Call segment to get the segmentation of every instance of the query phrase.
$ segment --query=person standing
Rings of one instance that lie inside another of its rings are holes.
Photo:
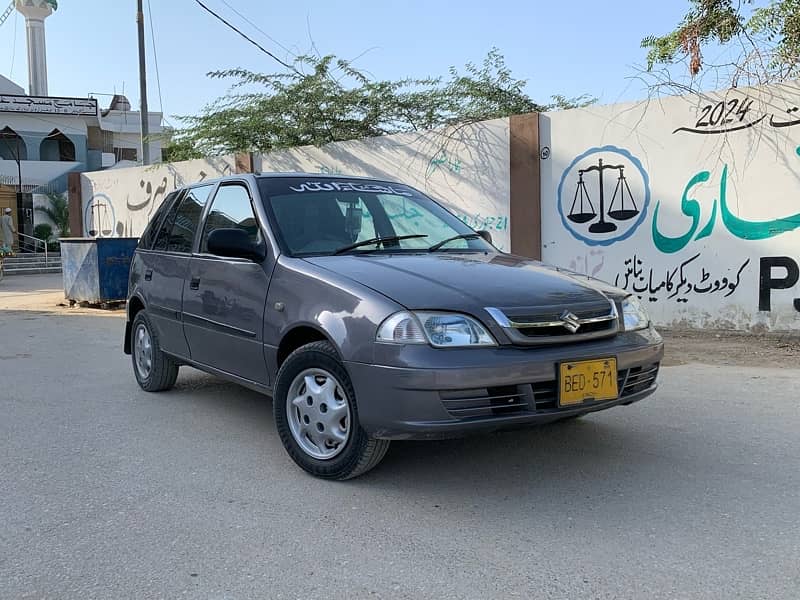
[[[9,208],[5,208],[4,213],[0,219],[0,238],[2,238],[2,245],[12,249],[15,244],[15,235],[17,231],[14,225],[12,217],[12,210]]]

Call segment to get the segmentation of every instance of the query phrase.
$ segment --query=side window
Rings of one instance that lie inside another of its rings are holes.
[[[164,215],[169,212],[173,202],[178,194],[177,190],[169,193],[156,210],[149,223],[139,240],[139,247],[145,249],[151,249],[159,230],[160,225],[164,218]]]
[[[163,218],[157,233],[154,237],[152,248],[153,250],[166,251],[168,245],[170,233],[174,223],[177,210],[180,205],[184,191],[182,190],[177,192],[175,197]]]
[[[189,189],[180,202],[174,217],[174,221],[167,246],[167,252],[191,253],[195,234],[198,228],[204,207],[213,185],[207,185]]]
[[[220,186],[212,202],[211,209],[207,217],[202,239],[200,251],[207,252],[207,242],[209,234],[217,229],[236,228],[246,231],[254,243],[260,241],[260,234],[258,224],[252,208],[249,192],[245,186],[234,184]]]

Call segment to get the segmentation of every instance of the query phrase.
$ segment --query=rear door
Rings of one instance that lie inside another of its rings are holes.
[[[268,257],[263,265],[243,259],[216,256],[209,253],[207,247],[208,234],[218,228],[239,228],[248,232],[254,242],[262,241],[264,235],[259,226],[252,203],[252,195],[246,183],[233,181],[220,184],[210,206],[198,246],[198,251],[191,259],[188,278],[184,290],[183,313],[184,329],[191,353],[192,360],[262,385],[269,385],[263,350],[263,319],[269,282],[267,265],[272,263]]]
[[[160,345],[165,352],[181,357],[190,357],[189,348],[184,334],[181,316],[184,282],[188,275],[189,263],[195,235],[200,223],[202,212],[214,184],[209,184],[184,191],[164,217],[161,226],[152,243],[152,250],[140,250],[143,266],[145,281],[142,285],[147,312],[158,332]]]

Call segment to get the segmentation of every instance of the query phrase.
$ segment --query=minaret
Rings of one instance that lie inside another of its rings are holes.
[[[26,23],[28,64],[29,74],[29,94],[35,96],[48,96],[45,32],[44,20],[51,15],[56,4],[53,0],[16,0],[16,9],[25,17]]]

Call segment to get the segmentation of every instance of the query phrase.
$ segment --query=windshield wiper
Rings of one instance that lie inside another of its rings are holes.
[[[483,236],[479,234],[474,232],[470,233],[461,234],[448,238],[437,243],[429,247],[427,251],[431,252],[435,251],[439,249],[450,242],[461,239],[476,239]]]
[[[412,234],[410,235],[380,237],[376,237],[358,242],[336,249],[333,253],[333,255],[337,255],[363,246],[378,244],[383,244],[385,248],[385,243],[394,241],[394,242],[406,239],[429,237],[425,234]]]

